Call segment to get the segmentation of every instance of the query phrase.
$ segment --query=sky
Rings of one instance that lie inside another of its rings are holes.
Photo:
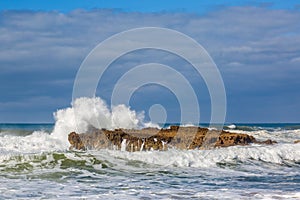
[[[30,0],[26,1],[16,0],[0,1],[0,123],[54,122],[53,111],[70,106],[74,81],[80,65],[91,50],[102,41],[116,33],[130,29],[148,26],[170,28],[190,36],[205,48],[216,64],[223,78],[227,97],[227,114],[226,119],[227,123],[244,122],[252,123],[261,122],[300,122],[300,1],[294,1],[226,1],[178,1],[174,0],[156,1],[138,1],[52,0],[46,1]],[[96,94],[108,102],[112,92],[113,86],[122,73],[134,66],[155,61],[172,66],[186,76],[196,91],[204,122],[209,120],[211,111],[209,94],[201,77],[197,77],[189,63],[169,53],[155,50],[145,50],[125,55],[112,64],[107,73],[106,79],[100,81]],[[165,88],[151,85],[137,90],[133,96],[130,107],[138,111],[147,110],[154,104],[162,104],[168,110],[168,121],[175,122],[179,120],[178,102],[173,94]]]

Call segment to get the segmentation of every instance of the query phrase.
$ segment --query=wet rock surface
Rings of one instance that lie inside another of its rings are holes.
[[[263,144],[273,144],[277,142],[270,140],[262,141],[258,141],[252,136],[246,134],[232,133],[225,131],[210,130],[206,128],[196,127],[188,127],[172,126],[168,129],[147,128],[139,130],[131,129],[117,129],[113,130],[99,129],[94,129],[86,133],[79,134],[74,132],[69,134],[68,139],[71,145],[70,149],[84,150],[89,149],[105,149],[103,148],[124,150],[132,152],[135,151],[160,150],[167,150],[168,148],[187,149],[204,149],[220,147],[225,147],[239,145],[247,145],[252,143]]]

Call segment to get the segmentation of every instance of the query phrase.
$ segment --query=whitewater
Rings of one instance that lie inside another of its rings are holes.
[[[171,149],[167,151],[157,151],[129,152],[109,149],[81,151],[70,151],[67,137],[70,132],[75,131],[79,133],[87,132],[91,127],[111,129],[119,128],[136,129],[160,126],[149,122],[145,122],[143,112],[139,113],[122,104],[110,108],[100,97],[94,98],[77,98],[69,108],[61,109],[54,113],[55,124],[0,124],[0,199],[143,199],[300,199],[300,143],[293,143],[300,139],[300,124],[229,124],[223,129],[233,132],[250,134],[259,140],[273,139],[279,143],[274,145],[261,145],[237,146],[205,150],[185,150]]]

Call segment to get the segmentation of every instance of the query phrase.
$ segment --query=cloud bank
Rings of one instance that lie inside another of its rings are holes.
[[[216,63],[223,77],[226,89],[228,103],[227,122],[299,122],[300,95],[298,91],[300,90],[300,11],[272,10],[267,8],[255,7],[230,7],[200,15],[177,12],[148,13],[126,12],[111,10],[75,10],[69,13],[24,11],[1,11],[0,16],[0,93],[0,122],[53,122],[52,112],[70,104],[73,82],[77,71],[84,58],[97,44],[113,34],[132,28],[148,26],[155,26],[175,29],[188,35],[204,46]],[[123,70],[135,65],[154,61],[167,64],[179,69],[193,82],[194,87],[199,90],[198,96],[205,121],[209,120],[209,109],[204,107],[210,104],[208,95],[202,83],[193,75],[193,71],[185,61],[167,53],[149,50],[130,54],[115,62],[110,72],[112,76],[100,85],[97,95],[109,98],[111,85],[117,80]],[[142,109],[146,104],[150,106],[151,101],[140,102],[142,98],[136,95],[136,109]],[[160,89],[153,86],[144,90],[151,90],[154,96]],[[170,106],[171,114],[178,113]],[[176,117],[170,117],[169,121],[177,121]],[[171,96],[173,106],[178,104]]]

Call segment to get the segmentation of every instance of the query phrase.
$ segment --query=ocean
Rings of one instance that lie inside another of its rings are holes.
[[[121,128],[167,127],[171,124],[156,124],[149,122],[145,122],[143,115],[123,105],[119,105],[110,109],[101,98],[87,98],[83,97],[75,100],[69,108],[61,109],[54,113],[55,124],[0,124],[0,199],[161,199],[300,199],[300,143],[293,143],[300,138],[300,124],[226,124],[223,129],[233,132],[250,134],[259,140],[273,139],[279,143],[273,145],[255,144],[244,146],[236,146],[206,150],[186,150],[170,149],[166,151],[145,151],[129,152],[118,150],[104,149],[100,150],[74,151],[69,150],[68,134],[72,131],[84,134],[90,127],[112,129]],[[199,125],[207,127],[208,123]],[[180,124],[185,127],[189,124]]]
[[[173,149],[165,151],[129,152],[109,149],[81,151],[69,151],[67,147],[61,144],[57,138],[53,137],[54,124],[0,124],[0,199],[300,199],[300,143],[294,144],[294,140],[300,140],[300,124],[237,124],[223,127],[232,132],[246,133],[255,137],[260,140],[270,139],[276,140],[279,144],[271,145],[262,145],[238,146],[208,150],[179,150]]]

